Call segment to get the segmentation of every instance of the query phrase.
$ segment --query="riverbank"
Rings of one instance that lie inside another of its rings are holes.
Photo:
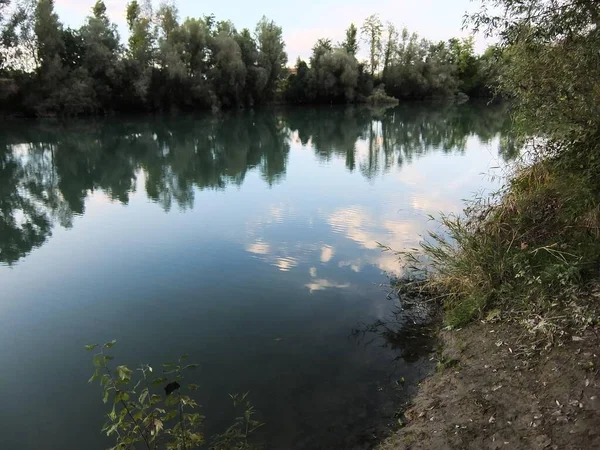
[[[516,168],[501,191],[490,199],[481,199],[470,204],[460,216],[442,216],[442,229],[423,241],[420,249],[398,255],[419,275],[400,285],[402,295],[420,295],[431,301],[439,301],[443,310],[443,331],[439,333],[438,370],[424,382],[404,413],[404,427],[380,445],[378,450],[421,449],[577,449],[600,448],[600,362],[599,358],[600,336],[598,325],[600,290],[598,281],[600,254],[598,243],[600,228],[599,186],[598,169],[594,158],[596,147],[590,139],[585,145],[547,146],[529,155],[528,162]]]
[[[440,337],[443,347],[437,372],[422,383],[418,393],[405,413],[406,426],[380,445],[379,450],[420,449],[579,449],[600,448],[600,360],[598,356],[600,337],[597,328],[590,328],[545,351],[532,350],[530,337],[522,335],[522,329],[512,323],[500,322],[477,322],[459,331],[443,332]],[[597,290],[592,294],[597,301],[600,294]]]

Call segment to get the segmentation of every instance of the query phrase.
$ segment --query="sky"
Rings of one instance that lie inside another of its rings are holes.
[[[288,55],[289,64],[293,65],[297,57],[308,59],[311,53],[311,49],[318,38],[329,38],[335,43],[343,40],[345,29],[353,22],[359,27],[366,17],[374,13],[379,14],[383,22],[390,21],[399,28],[406,26],[411,32],[416,32],[422,37],[435,41],[458,37],[469,36],[469,32],[461,29],[465,11],[473,12],[477,10],[479,2],[470,0],[378,0],[373,2],[352,0],[301,0],[291,3],[280,0],[236,0],[207,2],[196,0],[178,0],[177,4],[181,18],[189,17],[199,17],[213,13],[218,20],[231,20],[239,31],[246,27],[252,30],[264,14],[282,27]],[[56,8],[63,24],[73,27],[80,27],[96,0],[55,0]],[[125,9],[128,0],[104,0],[112,20],[118,24],[123,41],[127,34],[125,19]],[[481,53],[487,45],[483,37],[476,37],[476,50]],[[366,57],[365,49],[359,54]],[[158,4],[159,0],[154,0],[154,5]]]

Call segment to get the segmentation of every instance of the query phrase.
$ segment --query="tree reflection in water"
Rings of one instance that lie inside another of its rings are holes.
[[[518,144],[506,134],[508,116],[504,107],[447,106],[443,107],[411,106],[382,111],[359,108],[304,108],[266,112],[249,112],[217,116],[123,120],[76,121],[66,125],[55,122],[21,122],[5,123],[0,130],[0,263],[12,265],[46,242],[56,224],[69,229],[75,216],[85,214],[86,199],[99,190],[112,201],[127,204],[132,193],[143,187],[146,196],[167,211],[176,206],[182,209],[194,208],[194,193],[198,190],[222,190],[231,185],[241,187],[250,171],[257,171],[264,182],[272,186],[282,182],[285,177],[291,145],[310,145],[319,159],[343,158],[349,171],[359,170],[368,180],[431,152],[464,152],[469,137],[476,136],[485,143],[500,137],[499,155],[505,159],[513,158],[518,152]]]

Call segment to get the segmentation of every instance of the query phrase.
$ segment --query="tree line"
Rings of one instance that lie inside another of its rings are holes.
[[[309,63],[298,58],[295,68],[285,82],[283,91],[286,100],[293,103],[337,103],[365,101],[379,90],[396,99],[411,99],[446,98],[461,94],[471,97],[490,97],[494,95],[503,56],[496,46],[489,47],[483,55],[477,55],[474,50],[474,41],[472,37],[461,40],[454,38],[446,42],[432,42],[404,29],[399,30],[390,22],[384,25],[377,15],[370,15],[359,30],[353,23],[346,31],[345,41],[335,45],[328,39],[319,39],[313,48]],[[356,58],[361,40],[367,47],[369,61],[359,62]]]
[[[102,114],[117,112],[159,112],[251,107],[274,102],[305,103],[344,103],[361,102],[378,93],[401,99],[421,99],[431,97],[450,97],[462,92],[470,96],[489,96],[495,83],[499,56],[493,47],[481,56],[475,54],[472,39],[433,43],[405,30],[399,31],[390,23],[384,25],[377,15],[370,16],[359,29],[353,24],[348,28],[344,42],[334,44],[328,39],[318,39],[308,63],[299,59],[293,69],[288,69],[282,28],[264,16],[252,31],[246,28],[239,31],[231,21],[218,21],[214,15],[182,20],[174,3],[164,2],[154,9],[151,0],[132,0],[127,4],[126,17],[129,34],[126,44],[122,43],[116,25],[108,18],[105,2],[98,0],[79,29],[64,27],[55,11],[53,0],[0,0],[0,108],[7,114],[32,116]],[[368,61],[362,62],[357,57],[362,42],[368,51]]]

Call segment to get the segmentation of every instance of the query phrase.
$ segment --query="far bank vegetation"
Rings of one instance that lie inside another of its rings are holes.
[[[162,2],[156,8],[150,0],[130,0],[125,9],[128,32],[127,42],[123,42],[116,26],[110,19],[105,1],[97,0],[79,28],[65,27],[56,12],[53,0],[0,0],[0,114],[25,117],[103,115],[119,112],[134,113],[152,113],[250,107],[283,102],[294,104],[395,103],[390,98],[405,100],[436,98],[453,98],[457,95],[475,97],[490,97],[497,82],[498,67],[502,64],[502,55],[492,46],[482,55],[475,54],[472,39],[452,39],[446,42],[431,42],[405,30],[399,30],[390,22],[384,24],[378,15],[369,16],[361,26],[350,24],[342,42],[335,43],[325,37],[316,41],[309,62],[299,59],[289,68],[282,27],[264,16],[253,29],[238,29],[231,21],[218,19],[208,12],[202,17],[181,17],[175,2]]]

